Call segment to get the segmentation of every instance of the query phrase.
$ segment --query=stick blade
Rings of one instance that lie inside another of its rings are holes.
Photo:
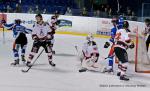
[[[24,73],[27,73],[29,71],[27,70],[20,70]]]

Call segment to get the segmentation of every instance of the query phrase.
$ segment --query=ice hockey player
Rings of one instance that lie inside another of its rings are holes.
[[[55,54],[55,51],[53,50],[54,40],[55,42],[54,35],[57,28],[58,21],[59,13],[57,12],[55,12],[55,15],[51,17],[51,20],[49,24],[52,31],[51,34],[52,35],[51,44],[53,54]]]
[[[4,23],[3,26],[8,29],[13,31],[13,36],[15,40],[14,39],[13,48],[14,58],[14,62],[10,64],[13,65],[18,65],[19,63],[19,49],[21,46],[21,57],[23,62],[25,63],[26,59],[25,60],[25,55],[27,44],[27,39],[26,34],[28,34],[32,32],[32,30],[31,29],[27,29],[27,28],[21,25],[21,20],[20,19],[16,19],[15,22],[16,23],[8,24]]]
[[[36,53],[38,53],[39,48],[42,47],[44,48],[46,53],[47,53],[49,64],[54,67],[55,65],[52,61],[52,50],[50,45],[52,36],[51,34],[52,30],[50,29],[49,24],[43,21],[43,18],[41,14],[37,14],[35,17],[36,19],[36,23],[33,25],[32,38],[34,40],[31,52],[29,55],[26,65],[29,67],[33,66],[32,65],[31,62],[34,57]]]
[[[105,43],[104,48],[108,48],[111,44],[110,52],[109,50],[108,58],[107,59],[109,60],[108,67],[105,68],[104,72],[112,73],[113,71],[114,57],[114,40],[116,33],[118,29],[122,29],[123,27],[123,25],[124,19],[122,15],[120,15],[119,18],[115,17],[113,18],[111,22],[112,22],[113,26],[113,28],[111,30],[111,37],[108,42]]]
[[[82,57],[83,60],[81,64],[82,68],[78,71],[80,72],[84,72],[88,70],[90,70],[91,67],[95,65],[94,64],[98,61],[99,55],[98,48],[96,43],[93,39],[95,38],[91,35],[88,35],[86,38],[87,42],[85,43],[84,44],[82,48],[83,58]]]
[[[144,33],[143,33],[146,37],[148,34],[148,37],[146,41],[147,52],[148,52],[150,41],[150,19],[145,19],[145,23],[146,27]]]
[[[110,52],[109,50],[108,58],[107,59],[109,60],[108,67],[105,68],[104,72],[109,72],[109,73],[113,72],[113,64],[114,60],[113,62],[114,58],[114,40],[116,33],[118,29],[118,24],[117,26],[118,22],[118,19],[114,17],[111,22],[112,22],[113,26],[113,28],[111,30],[111,37],[108,42],[105,43],[104,48],[108,48],[111,44]]]
[[[114,50],[115,54],[119,61],[120,62],[119,67],[119,73],[118,71],[117,76],[120,76],[120,80],[123,80],[128,81],[129,79],[130,78],[126,77],[126,73],[125,75],[128,65],[128,55],[126,51],[128,48],[132,48],[130,49],[134,48],[134,43],[130,37],[129,34],[130,36],[130,30],[128,29],[129,25],[130,24],[126,21],[125,22],[124,20],[123,29],[119,29],[116,33],[115,40],[116,42],[115,43]]]

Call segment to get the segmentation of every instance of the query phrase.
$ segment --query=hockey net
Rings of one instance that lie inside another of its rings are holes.
[[[150,59],[146,49],[146,45],[144,36],[142,36],[138,34],[138,29],[135,34],[132,34],[131,38],[133,39],[135,46],[133,49],[128,49],[127,51],[128,55],[129,63],[134,63],[135,67],[135,72],[142,73],[150,73]]]

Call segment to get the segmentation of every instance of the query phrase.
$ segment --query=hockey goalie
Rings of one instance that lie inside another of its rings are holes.
[[[100,68],[97,66],[97,63],[99,58],[99,54],[97,45],[95,41],[94,42],[94,37],[92,35],[88,35],[86,38],[87,42],[84,43],[82,49],[82,53],[83,55],[81,59],[81,70],[80,68],[79,72],[84,72],[88,70],[93,70],[95,71]]]

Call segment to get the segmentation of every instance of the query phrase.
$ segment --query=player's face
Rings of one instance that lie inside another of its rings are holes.
[[[36,21],[39,22],[43,21],[42,20],[41,17],[36,17]]]

